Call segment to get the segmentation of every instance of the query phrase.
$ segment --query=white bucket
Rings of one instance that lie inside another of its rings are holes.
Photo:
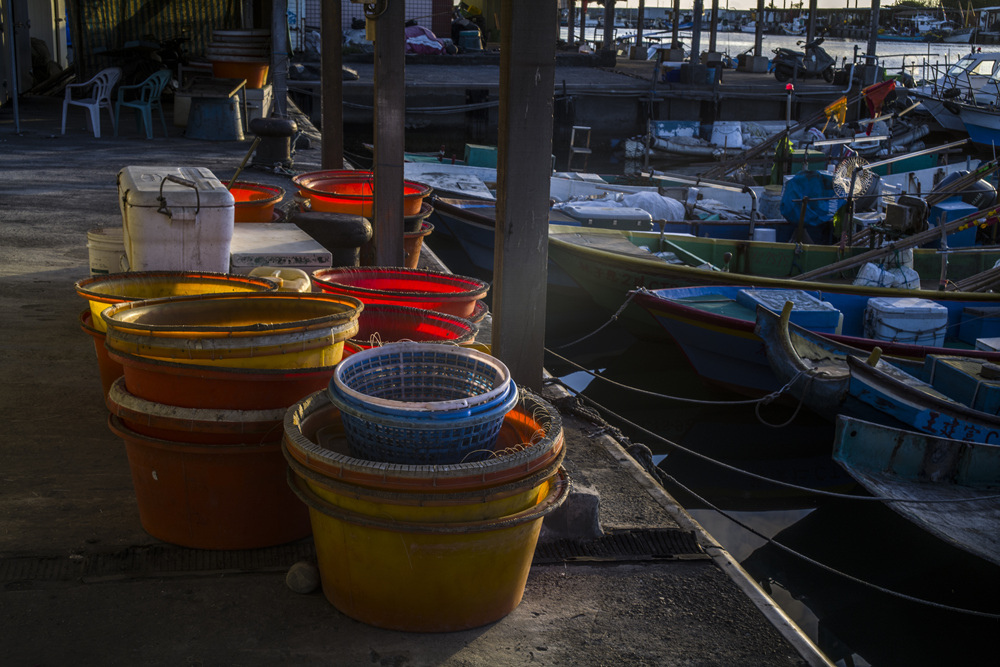
[[[782,219],[782,215],[780,210],[782,194],[783,189],[781,185],[768,185],[764,187],[763,192],[758,201],[758,211],[763,219],[772,220]]]
[[[741,121],[717,121],[713,123],[710,143],[715,146],[733,149],[738,149],[743,147]]]
[[[105,228],[100,227],[89,230],[87,236],[87,246],[89,254],[90,275],[103,275],[128,271],[128,265],[123,236],[123,228],[119,226]]]

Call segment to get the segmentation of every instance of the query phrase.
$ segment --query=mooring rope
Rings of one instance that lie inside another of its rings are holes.
[[[637,292],[635,291],[630,291],[625,301],[611,317],[609,320],[590,333],[576,340],[558,347],[557,349],[564,349],[586,340],[595,335],[609,325],[616,321],[621,314],[633,299]]]
[[[832,574],[887,595],[918,604],[946,611],[990,619],[1000,619],[1000,614],[967,609],[923,599],[867,581],[816,560],[791,548],[759,532],[701,496],[653,463],[650,449],[642,443],[634,443],[600,416],[599,410],[580,404],[581,399],[625,422],[631,426],[679,450],[730,470],[763,481],[828,497],[856,500],[873,500],[883,502],[895,500],[890,498],[833,493],[791,484],[771,479],[739,469],[688,449],[653,433],[627,420],[568,387],[555,377],[547,382],[553,384],[558,383],[574,394],[572,402],[566,399],[556,401],[557,407],[573,412],[597,423],[606,432],[623,444],[627,452],[662,486],[667,482],[673,483],[707,507],[769,544],[792,556]],[[999,496],[987,496],[953,501],[930,501],[906,500],[901,502],[963,502],[995,498]]]
[[[667,446],[704,461],[738,474],[777,486],[823,497],[860,501],[895,502],[915,504],[945,504],[973,502],[1000,498],[1000,494],[995,494],[953,499],[917,499],[849,494],[817,489],[779,480],[745,470],[713,458],[672,441],[647,429],[603,406],[570,387],[557,378],[552,378],[548,383],[561,385],[576,398],[611,416],[617,420]],[[597,423],[611,430],[621,432],[600,418]],[[560,407],[573,409],[571,405],[560,403]],[[588,413],[579,413],[583,415],[593,415],[594,411]]]

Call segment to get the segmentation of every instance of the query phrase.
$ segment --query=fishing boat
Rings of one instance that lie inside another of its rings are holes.
[[[908,90],[907,94],[920,101],[921,105],[944,130],[960,134],[968,133],[953,102],[963,102],[975,104],[987,104],[996,97],[998,80],[994,77],[1000,73],[1000,52],[989,51],[966,54],[952,65],[934,81]]]
[[[832,343],[813,356],[826,362],[838,353],[840,362],[851,353],[867,356],[877,346],[884,354],[906,360],[912,371],[928,355],[962,356],[985,361],[1000,361],[1000,353],[991,349],[977,349],[978,334],[992,337],[985,318],[973,320],[980,312],[997,313],[995,323],[1000,336],[1000,294],[982,294],[922,292],[936,301],[904,295],[879,296],[857,291],[868,288],[826,286],[815,290],[723,285],[634,291],[631,298],[676,342],[699,375],[708,382],[751,395],[763,395],[781,388],[800,372],[823,379],[830,375],[824,366],[817,371],[774,331],[779,327],[758,328],[759,309],[781,312],[787,302],[792,302],[788,320],[828,339]],[[823,398],[815,401],[820,412],[826,405]],[[831,387],[824,396],[836,392]]]
[[[946,254],[932,248],[918,248],[913,251],[913,268],[921,277],[921,290],[909,290],[888,286],[850,286],[857,276],[858,267],[922,243],[926,237],[917,235],[876,250],[858,247],[840,248],[836,246],[688,237],[676,238],[654,232],[629,232],[610,229],[592,229],[549,223],[549,258],[610,315],[624,304],[631,289],[640,288],[651,290],[674,287],[729,285],[821,290],[849,288],[854,293],[870,296],[911,296],[935,299],[952,298],[950,292],[940,292],[943,262],[946,258],[947,282],[968,280],[987,271],[1000,257],[995,250],[954,248]],[[629,306],[624,313],[626,322],[638,335],[661,338],[660,327],[641,309]],[[991,300],[993,295],[977,294],[975,298]],[[947,231],[950,225],[961,225],[961,219],[943,226]]]
[[[950,544],[995,564],[1000,562],[1000,446],[932,436],[842,416],[837,422],[833,458],[870,493],[885,500],[887,506],[926,531]]]

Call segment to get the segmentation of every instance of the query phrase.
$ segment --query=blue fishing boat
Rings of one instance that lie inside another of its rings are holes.
[[[837,423],[833,457],[858,483],[875,496],[885,498],[886,505],[927,532],[959,548],[996,564],[1000,563],[1000,446],[938,437],[841,416]]]
[[[816,290],[801,290],[788,287],[763,287],[728,285],[632,291],[633,298],[681,348],[692,366],[706,381],[756,396],[777,390],[787,382],[772,371],[765,342],[756,331],[758,305],[777,313],[791,300],[790,322],[866,354],[878,346],[885,355],[919,361],[931,354],[950,356],[958,354],[981,360],[1000,362],[1000,352],[986,348],[994,334],[993,326],[1000,326],[1000,313],[990,295],[920,292],[921,297],[933,295],[935,300],[905,296],[905,292],[883,297],[860,293],[847,286]]]

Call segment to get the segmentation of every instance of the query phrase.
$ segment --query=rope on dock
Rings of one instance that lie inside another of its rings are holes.
[[[669,447],[732,472],[766,483],[801,492],[829,498],[860,501],[895,502],[917,504],[943,504],[977,502],[983,500],[1000,499],[1000,494],[994,494],[954,499],[929,499],[925,500],[882,496],[865,496],[828,491],[799,485],[768,477],[742,469],[683,446],[647,429],[599,404],[561,381],[556,377],[547,382],[551,384],[557,383],[577,398],[593,407],[593,411],[578,411],[581,415],[591,419],[593,414],[607,414],[630,427]],[[653,396],[658,394],[637,389],[594,375],[598,379],[602,379],[616,386]],[[609,431],[619,433],[621,431],[602,418],[597,418],[597,422]]]
[[[688,454],[738,473],[766,482],[827,497],[885,502],[897,499],[871,496],[860,496],[822,491],[767,478],[726,464],[672,442],[612,412],[564,384],[557,378],[552,378],[549,383],[559,383],[575,396],[556,401],[557,408],[575,413],[599,424],[604,432],[608,433],[621,442],[630,455],[640,463],[661,486],[665,486],[665,481],[674,484],[717,513],[769,544],[794,557],[830,573],[881,593],[917,604],[955,613],[991,619],[1000,619],[1000,614],[967,609],[923,599],[870,582],[825,564],[795,550],[759,532],[709,501],[654,464],[649,447],[640,443],[634,443],[617,428],[606,421],[598,410],[603,411],[656,439]],[[940,501],[920,501],[907,499],[902,502],[918,503],[963,502],[1000,497],[996,496],[985,496],[971,499]],[[584,401],[594,407],[585,406]]]

